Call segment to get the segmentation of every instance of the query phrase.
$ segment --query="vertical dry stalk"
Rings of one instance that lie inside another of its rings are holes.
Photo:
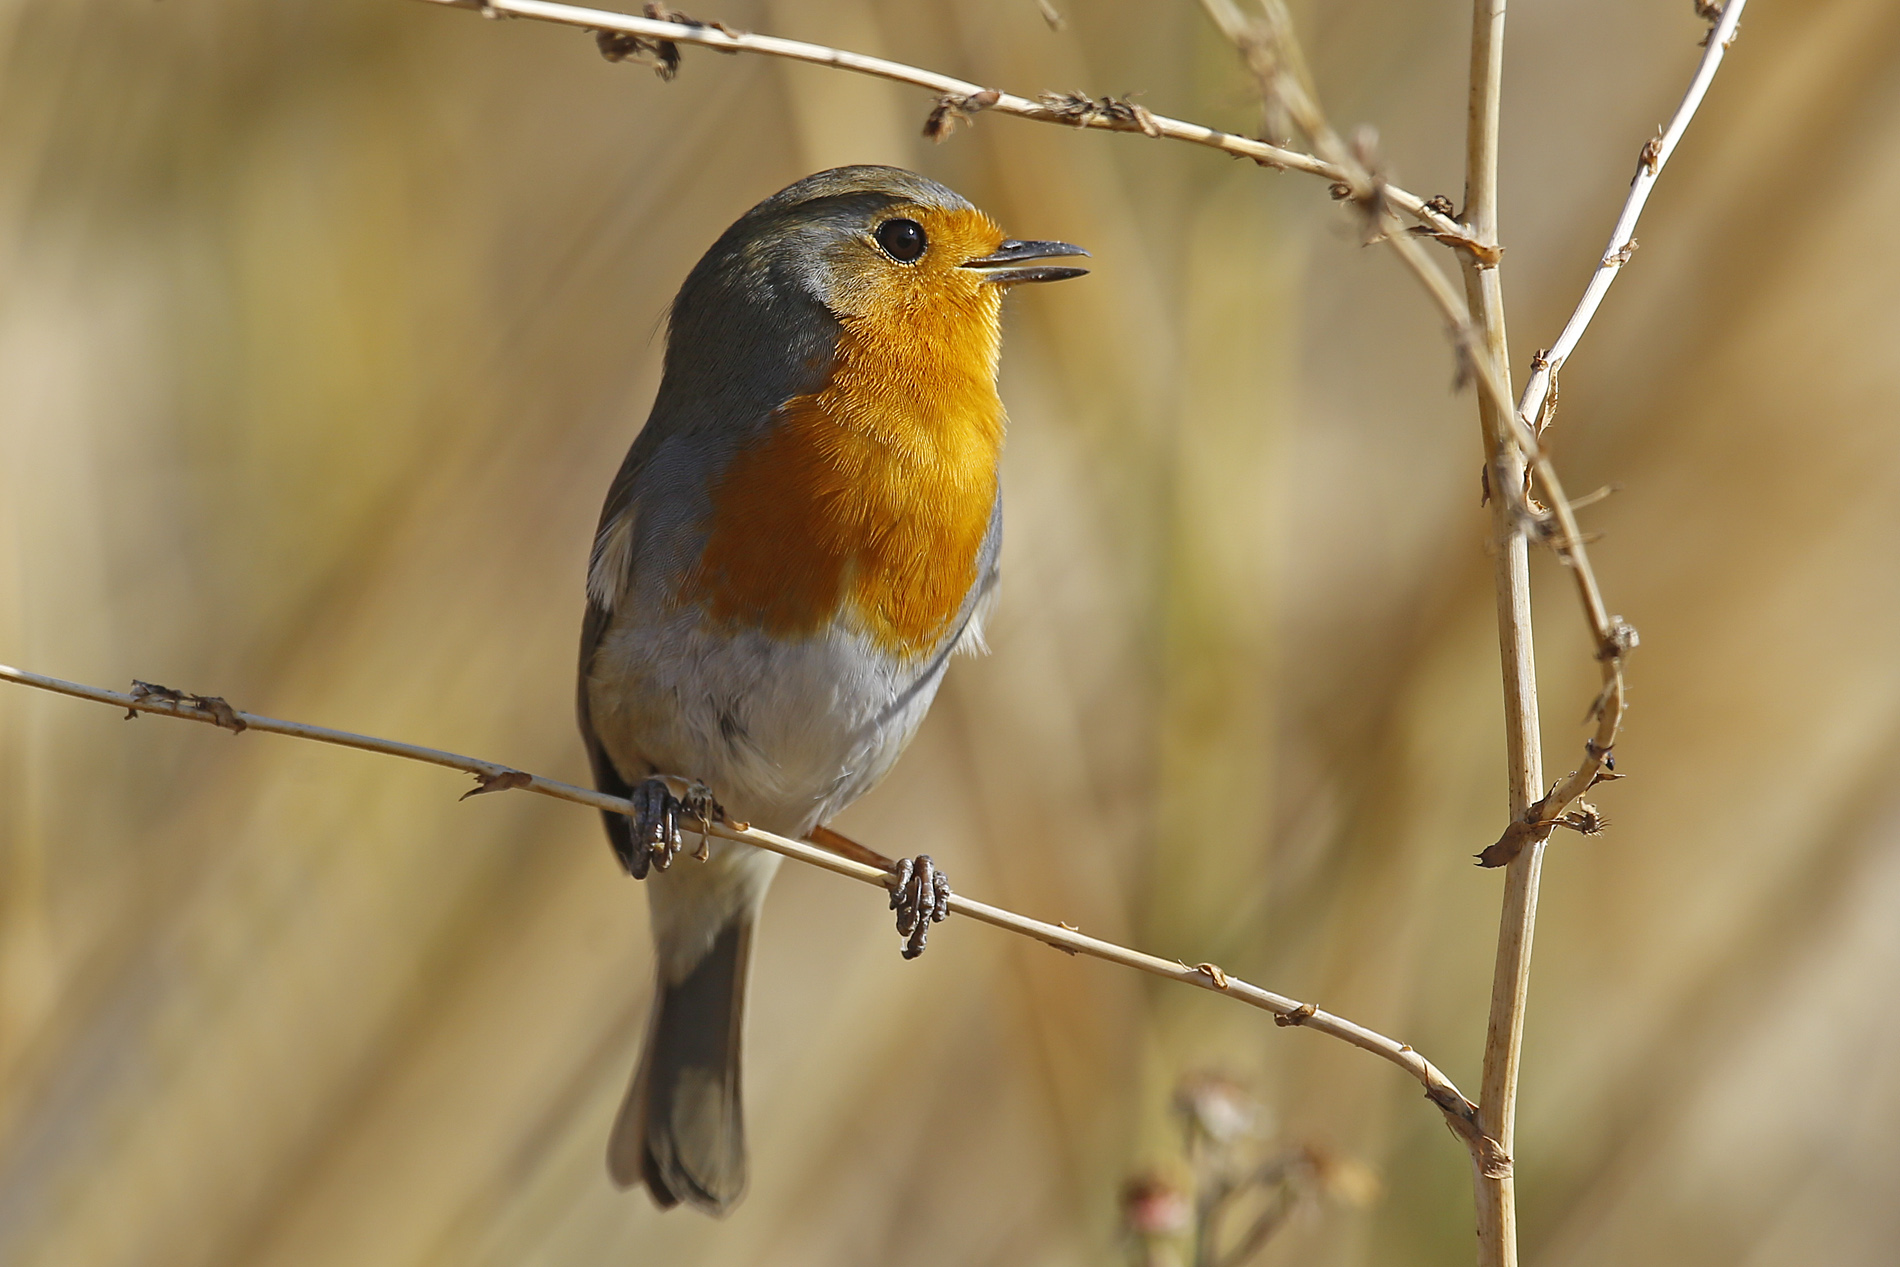
[[[1507,867],[1484,1055],[1479,1120],[1482,1133],[1497,1143],[1501,1155],[1493,1159],[1473,1157],[1479,1267],[1508,1267],[1517,1263],[1514,1179],[1512,1171],[1517,1084],[1543,846],[1541,840],[1524,849]],[[1508,497],[1493,499],[1494,569],[1503,686],[1510,809],[1515,822],[1540,795],[1543,781],[1526,532]],[[1475,0],[1468,105],[1466,198],[1463,218],[1481,242],[1496,243],[1499,119],[1506,0]],[[1464,260],[1467,301],[1491,362],[1509,392],[1509,361],[1501,280],[1497,263],[1485,266],[1474,256]],[[1486,393],[1478,395],[1493,489],[1522,488],[1525,461],[1511,437],[1511,420]]]

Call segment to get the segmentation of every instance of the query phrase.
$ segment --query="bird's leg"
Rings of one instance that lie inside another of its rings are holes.
[[[914,959],[924,952],[929,924],[946,919],[951,892],[947,876],[936,868],[929,855],[920,855],[913,859],[899,860],[894,867],[890,904],[896,915],[897,930],[906,940],[902,953],[905,959]]]
[[[689,825],[696,821],[702,829],[715,819],[723,818],[723,812],[705,783],[670,775],[655,775],[634,786],[629,797],[633,804],[630,852],[621,855],[622,864],[635,879],[644,879],[650,867],[665,872],[683,847],[682,819]],[[707,854],[704,830],[701,831],[701,857]]]
[[[838,855],[882,869],[892,875],[891,909],[897,912],[897,931],[907,939],[902,953],[908,960],[923,953],[929,924],[942,921],[947,916],[950,888],[946,877],[927,854],[901,861],[893,860],[821,824],[806,834],[809,841]]]

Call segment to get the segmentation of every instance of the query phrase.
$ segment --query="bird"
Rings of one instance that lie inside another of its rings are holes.
[[[864,854],[889,867],[906,958],[921,952],[929,923],[943,917],[949,884],[927,856],[892,864],[824,826],[886,775],[921,723],[954,653],[984,650],[982,624],[996,593],[1002,518],[998,469],[1006,419],[997,388],[1001,298],[1009,286],[1083,276],[1076,245],[1009,239],[991,218],[942,184],[898,167],[860,165],[820,171],[759,202],[725,230],[688,274],[670,308],[662,378],[648,417],[609,488],[589,559],[577,695],[578,722],[599,790],[632,801],[632,813],[602,811],[614,854],[648,889],[657,978],[642,1054],[609,1140],[608,1174],[622,1189],[642,1184],[662,1209],[684,1202],[717,1217],[737,1205],[748,1181],[739,1061],[753,930],[779,856],[701,832],[697,852],[675,864],[685,830],[714,816]]]

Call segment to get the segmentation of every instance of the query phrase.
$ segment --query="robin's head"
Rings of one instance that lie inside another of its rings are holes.
[[[791,270],[808,293],[841,319],[898,316],[919,303],[994,306],[1004,287],[1019,282],[1050,281],[1083,275],[1087,270],[1048,260],[1086,255],[1082,249],[1060,242],[1010,241],[990,218],[948,188],[906,170],[879,165],[836,168],[807,177],[756,206],[729,229],[720,245],[738,248],[752,268]]]
[[[689,276],[674,304],[669,374],[687,368],[676,363],[683,348],[771,344],[788,369],[824,359],[843,325],[884,343],[929,336],[941,341],[968,327],[974,356],[992,356],[1001,293],[1012,284],[1066,279],[1087,272],[1067,262],[1087,252],[1062,242],[1009,240],[990,218],[947,187],[905,170],[881,165],[830,169],[801,180],[753,207],[724,233]]]

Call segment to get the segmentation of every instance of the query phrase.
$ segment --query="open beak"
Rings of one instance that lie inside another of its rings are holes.
[[[1086,275],[1087,269],[1071,266],[1043,264],[1038,261],[1061,257],[1087,256],[1088,252],[1080,247],[1057,241],[1025,241],[1009,240],[1002,243],[992,254],[967,261],[960,267],[980,270],[987,281],[1007,285],[1022,282],[1040,282],[1057,281]]]

